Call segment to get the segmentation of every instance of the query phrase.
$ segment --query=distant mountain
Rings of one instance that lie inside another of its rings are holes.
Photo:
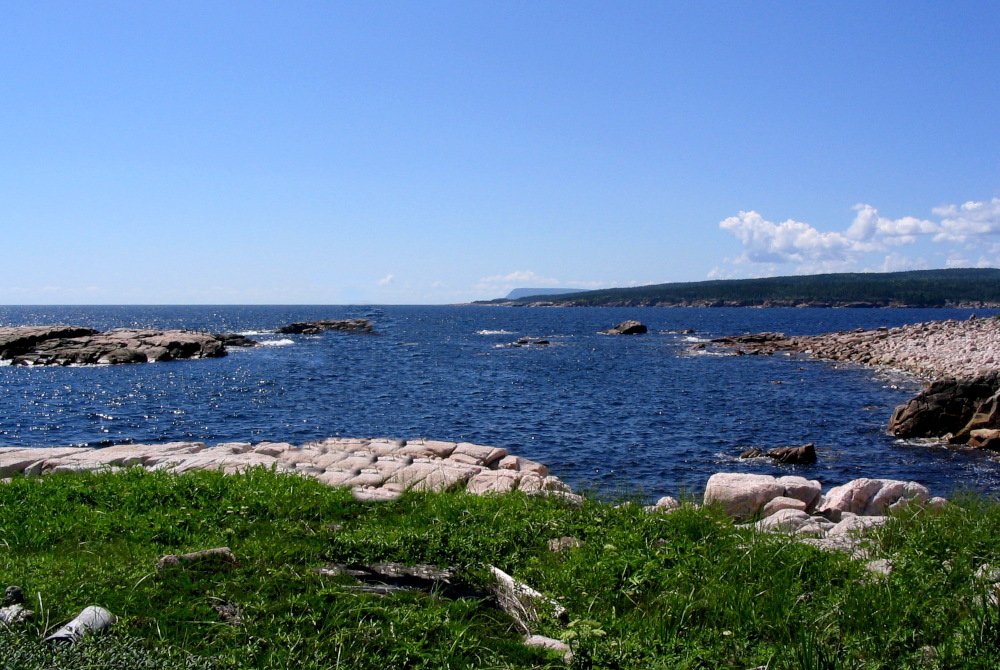
[[[716,307],[724,306],[801,307],[1000,307],[1000,269],[955,268],[951,269],[882,273],[845,273],[676,283],[587,291],[568,291],[564,289],[518,289],[504,299],[483,302],[487,304],[581,306],[683,306]]]
[[[503,300],[515,300],[528,297],[537,296],[559,295],[583,292],[583,289],[547,288],[518,288],[511,291]]]

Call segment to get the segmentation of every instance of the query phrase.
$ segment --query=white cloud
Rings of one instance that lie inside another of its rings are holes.
[[[898,246],[916,243],[918,235],[927,235],[939,233],[941,229],[940,225],[928,220],[924,220],[913,217],[904,217],[896,220],[880,217],[876,208],[866,204],[858,203],[854,208],[858,213],[845,235],[853,240],[866,241],[876,239],[889,245]]]
[[[956,251],[950,253],[946,262],[946,267],[972,267],[979,268],[996,267],[1000,266],[1000,245],[995,244],[983,249],[985,253],[974,259],[964,253]]]
[[[380,286],[387,286],[393,283],[395,276],[394,274],[389,274],[383,278],[378,280],[377,283]]]
[[[726,219],[719,224],[721,228],[730,232],[744,244],[744,252],[739,260],[754,263],[795,263],[813,265],[818,264],[839,266],[853,263],[857,255],[878,248],[874,244],[861,240],[849,238],[846,234],[837,232],[821,232],[807,223],[792,220],[776,223],[765,220],[758,212],[750,211]]]
[[[929,262],[925,258],[907,256],[896,252],[886,255],[880,266],[873,269],[873,271],[884,272],[894,272],[929,269],[931,267]]]
[[[978,267],[995,266],[1000,262],[1000,243],[993,242],[1000,233],[1000,197],[989,201],[941,206],[932,210],[940,221],[909,216],[893,219],[882,217],[874,206],[860,203],[855,206],[856,215],[845,231],[823,232],[808,223],[792,220],[776,223],[767,220],[755,211],[741,212],[720,222],[720,228],[731,233],[742,243],[743,251],[738,257],[723,260],[723,265],[712,270],[709,277],[722,277],[736,274],[732,269],[744,266],[739,273],[742,277],[780,274],[783,265],[796,264],[795,271],[801,273],[832,272],[857,269],[862,258],[872,254],[911,245],[938,243],[946,246],[935,255],[947,256],[948,267],[974,266]],[[893,252],[878,260],[871,257],[865,265],[876,271],[897,271],[933,267],[925,258]],[[965,245],[960,253],[956,245]]]
[[[966,242],[972,237],[1000,234],[1000,198],[994,198],[988,202],[980,202],[970,201],[960,205],[947,205],[939,207],[933,209],[933,213],[943,218],[940,225],[941,232],[935,237],[935,241],[945,241]]]

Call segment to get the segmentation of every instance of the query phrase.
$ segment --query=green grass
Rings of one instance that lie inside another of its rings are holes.
[[[568,610],[566,621],[542,620],[534,632],[568,640],[577,652],[572,665],[581,668],[994,668],[1000,651],[1000,613],[974,575],[983,564],[1000,565],[1000,506],[972,497],[956,500],[940,512],[909,509],[872,539],[872,555],[894,560],[894,572],[879,579],[845,556],[822,552],[780,536],[760,535],[738,527],[716,510],[686,508],[669,515],[645,513],[639,505],[616,506],[590,499],[579,509],[558,500],[520,496],[476,497],[463,494],[410,494],[393,503],[362,504],[313,480],[258,470],[233,478],[206,471],[177,476],[131,469],[111,474],[58,475],[0,483],[0,586],[20,584],[37,616],[32,623],[0,632],[0,668],[39,668],[529,668],[566,667],[558,655],[522,646],[519,628],[486,597],[409,593],[382,596],[351,590],[352,577],[320,575],[315,569],[330,563],[427,563],[455,569],[455,580],[485,590],[492,564],[559,601]],[[94,603],[121,617],[112,630],[75,646],[42,644],[40,639]],[[154,569],[160,556],[230,546],[240,565],[227,569]],[[557,554],[546,549],[548,540],[565,536],[581,539],[583,545]],[[211,606],[222,601],[238,609],[242,623],[225,623]]]

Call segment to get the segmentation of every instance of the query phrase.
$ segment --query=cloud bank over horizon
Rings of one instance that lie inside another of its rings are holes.
[[[868,204],[860,203],[854,206],[855,217],[848,227],[841,231],[824,232],[811,224],[791,219],[778,223],[770,221],[756,211],[743,211],[720,222],[719,227],[733,235],[742,245],[742,251],[738,256],[726,259],[709,273],[710,278],[718,278],[856,271],[893,271],[925,269],[936,266],[955,267],[1000,267],[1000,197],[987,201],[969,201],[960,205],[950,204],[931,209],[935,218],[902,217],[894,220],[880,215],[878,209]]]

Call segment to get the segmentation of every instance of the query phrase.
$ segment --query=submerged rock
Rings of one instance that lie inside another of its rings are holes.
[[[297,322],[278,328],[276,332],[282,334],[317,334],[332,330],[359,333],[373,333],[373,325],[370,320],[362,318],[356,319],[334,320],[319,320],[304,322]]]
[[[543,339],[538,339],[527,337],[522,337],[506,346],[511,347],[536,346],[545,346],[551,344],[549,340]]]
[[[740,458],[745,459],[768,457],[781,464],[815,464],[817,460],[814,443],[809,443],[799,447],[780,447],[774,448],[766,452],[759,448],[751,448],[746,450],[741,453]]]

